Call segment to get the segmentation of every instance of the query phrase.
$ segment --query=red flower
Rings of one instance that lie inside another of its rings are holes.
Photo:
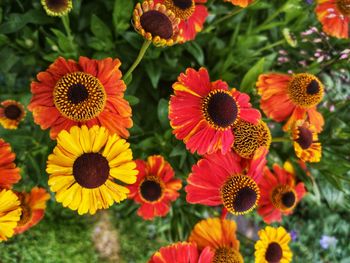
[[[323,26],[323,31],[329,35],[339,38],[349,38],[350,9],[350,0],[318,0],[317,2],[318,4],[315,11],[319,20]]]
[[[42,188],[34,187],[30,193],[25,193],[18,192],[16,193],[20,200],[21,204],[22,213],[21,218],[17,225],[15,229],[15,233],[18,234],[22,233],[37,224],[43,219],[46,207],[46,202],[50,197],[46,190]]]
[[[204,4],[208,1],[204,0],[156,0],[153,2],[163,4],[170,10],[174,13],[177,18],[180,18],[179,28],[180,30],[180,34],[182,38],[182,42],[184,42],[195,39],[197,33],[201,31],[204,23],[208,15],[207,9]]]
[[[219,80],[211,83],[209,77],[207,70],[202,67],[198,72],[189,67],[185,74],[181,73],[177,82],[173,84],[174,93],[171,97],[169,105],[169,115],[170,123],[174,130],[173,132],[177,138],[183,140],[186,145],[187,149],[193,153],[197,151],[198,154],[215,153],[218,149],[224,154],[230,150],[234,142],[234,136],[232,129],[240,119],[256,124],[260,119],[261,116],[258,110],[251,108],[250,99],[247,94],[239,92],[235,89],[230,90],[226,82]]]
[[[261,198],[259,203],[258,212],[262,217],[265,222],[269,224],[276,221],[281,222],[282,218],[282,215],[288,215],[292,213],[294,209],[298,202],[302,199],[306,192],[306,190],[303,183],[298,183],[296,184],[294,175],[290,169],[285,169],[288,167],[292,167],[287,162],[284,169],[275,163],[273,167],[274,174],[265,166],[264,172],[264,176],[259,185],[261,192]]]
[[[266,115],[276,121],[281,122],[288,119],[287,123],[283,127],[283,131],[289,131],[297,120],[304,120],[307,118],[311,124],[315,126],[319,133],[322,129],[324,122],[323,116],[316,110],[317,104],[323,99],[323,85],[315,76],[307,73],[303,73],[294,75],[290,75],[274,73],[260,75],[256,84],[258,92],[261,96],[260,106]]]
[[[104,126],[112,133],[116,133],[120,136],[125,138],[129,136],[128,128],[132,127],[131,113],[131,109],[128,102],[123,98],[126,87],[124,83],[121,79],[122,76],[119,68],[121,64],[119,60],[108,58],[101,60],[95,60],[84,57],[80,57],[78,62],[60,57],[44,72],[40,72],[37,76],[38,82],[32,82],[31,89],[33,96],[29,105],[28,109],[33,112],[34,121],[44,129],[51,128],[50,133],[51,138],[56,138],[58,134],[61,130],[68,130],[73,126],[77,125],[79,126],[86,125],[90,128],[94,125]]]
[[[196,244],[192,243],[184,242],[178,242],[167,246],[163,247],[152,256],[148,263],[211,263],[214,256],[214,252],[208,247],[200,253],[197,248]]]
[[[137,180],[135,184],[128,186],[130,191],[129,198],[133,199],[142,206],[138,210],[138,215],[147,220],[151,220],[157,216],[165,216],[169,211],[171,202],[176,200],[179,196],[178,190],[182,188],[182,183],[180,179],[174,179],[174,171],[168,162],[166,162],[162,156],[157,155],[148,157],[147,162],[140,160],[136,160],[137,168],[138,171]]]
[[[11,188],[13,184],[17,183],[21,178],[19,171],[19,168],[16,168],[16,164],[14,162],[16,154],[11,151],[11,146],[2,139],[0,137],[0,189],[7,188],[5,189],[9,189]]]
[[[224,155],[219,152],[209,155],[205,155],[197,164],[192,167],[192,172],[188,177],[186,189],[187,195],[186,199],[189,203],[193,203],[211,206],[223,205],[230,212],[234,214],[245,214],[253,210],[256,206],[260,197],[260,192],[257,183],[260,179],[262,175],[262,170],[266,163],[266,157],[267,151],[265,147],[260,147],[256,152],[252,160],[243,159],[235,153],[229,152]]]

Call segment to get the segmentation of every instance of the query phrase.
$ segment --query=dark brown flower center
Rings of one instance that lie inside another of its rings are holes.
[[[179,8],[184,10],[191,7],[193,4],[193,0],[173,0],[174,5]]]
[[[225,91],[219,90],[213,90],[208,96],[204,98],[202,109],[204,113],[206,120],[216,128],[219,129],[223,129],[227,128],[231,126],[236,122],[238,115],[239,110],[235,100],[230,93]]]
[[[296,197],[294,193],[295,192],[289,191],[291,192],[287,192],[283,194],[281,200],[283,205],[288,208],[293,207],[296,201]]]
[[[312,95],[316,94],[320,91],[320,87],[317,81],[316,80],[312,80],[307,86],[306,89],[306,93],[310,95]]]
[[[153,37],[158,36],[161,38],[166,39],[170,39],[173,35],[173,30],[172,23],[168,16],[158,11],[154,10],[151,10],[146,12],[141,16],[140,21],[142,28],[147,32],[151,33]]]
[[[336,3],[339,10],[344,16],[350,16],[350,0],[337,0],[337,2]]]
[[[64,11],[69,5],[69,1],[67,0],[45,0],[47,6],[51,11],[58,12]]]
[[[271,242],[273,243],[270,243],[266,251],[265,258],[269,263],[279,263],[282,258],[283,254],[283,252],[281,246],[277,243],[275,242]]]
[[[68,98],[73,104],[77,104],[86,100],[87,99],[88,99],[89,94],[85,86],[79,83],[78,83],[71,85],[68,90]]]
[[[98,153],[85,153],[78,157],[75,161],[73,165],[73,175],[78,184],[85,188],[93,189],[98,187],[104,184],[107,180],[109,176],[110,167],[108,161],[105,157]]]
[[[147,178],[141,183],[140,188],[140,193],[143,198],[147,201],[152,202],[159,200],[162,195],[162,187],[159,181],[157,181],[155,177],[151,177]]]
[[[12,120],[16,120],[21,116],[22,112],[20,108],[18,106],[14,105],[10,105],[8,106],[4,109],[4,113],[6,117],[7,118]]]
[[[221,248],[216,249],[214,258],[212,262],[215,263],[243,263],[243,259],[240,253],[236,250],[232,248],[221,247]]]
[[[106,103],[106,95],[105,90],[99,79],[85,72],[73,72],[65,75],[57,82],[54,91],[54,104],[61,114],[71,120],[79,122],[90,120],[99,115],[104,108]]]
[[[304,150],[309,148],[312,145],[313,141],[313,136],[312,132],[308,129],[304,127],[298,127],[299,132],[298,136],[299,136],[297,140],[296,141],[300,146]]]
[[[260,197],[260,192],[258,187],[256,183],[253,179],[248,176],[244,175],[237,175],[229,178],[224,185],[221,190],[221,197],[224,205],[228,211],[234,214],[245,214],[249,212],[255,208],[257,204]]]

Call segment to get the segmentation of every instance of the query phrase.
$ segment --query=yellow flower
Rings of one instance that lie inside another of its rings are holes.
[[[218,218],[208,218],[197,223],[191,233],[189,238],[189,242],[196,243],[199,249],[202,250],[206,247],[209,247],[215,250],[215,255],[212,263],[228,262],[237,263],[242,263],[243,259],[239,251],[239,242],[236,236],[236,231],[237,227],[235,222],[231,220],[222,219]]]
[[[118,181],[128,184],[135,183],[137,173],[136,164],[132,159],[132,152],[127,142],[116,134],[110,135],[107,129],[103,127],[94,126],[90,129],[85,126],[79,127],[75,126],[71,128],[69,132],[65,131],[60,132],[57,139],[57,145],[48,159],[46,172],[51,175],[48,182],[51,190],[56,193],[56,200],[72,210],[77,210],[80,215],[88,212],[93,215],[98,209],[105,209],[111,206],[114,202],[118,203],[126,198],[129,191],[125,186],[121,185]]]
[[[292,261],[292,252],[289,247],[288,243],[290,242],[291,238],[288,232],[282,227],[275,228],[268,226],[266,228],[259,231],[258,233],[260,240],[257,241],[255,245],[255,263],[271,263],[273,262],[288,263]]]
[[[319,162],[321,158],[322,148],[321,144],[318,140],[318,135],[315,126],[303,120],[299,120],[294,125],[292,134],[293,140],[293,144],[295,152],[298,158],[305,162]]]
[[[6,100],[0,103],[0,124],[6,129],[17,129],[17,128],[19,124],[24,118],[26,114],[25,110],[22,104],[16,101],[12,100]]]
[[[14,194],[11,190],[7,190],[3,189],[0,193],[0,242],[5,240],[9,237],[13,236],[15,227],[16,227],[19,220],[20,220],[21,214],[20,202],[18,198],[15,193]]]
[[[41,0],[41,3],[47,14],[47,15],[52,16],[58,16],[60,17],[65,15],[71,11],[72,7],[72,0]]]

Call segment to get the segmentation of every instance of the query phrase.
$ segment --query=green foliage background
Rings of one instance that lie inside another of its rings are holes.
[[[292,243],[294,262],[350,262],[350,250],[348,243],[350,232],[349,198],[350,108],[350,69],[348,60],[339,60],[339,53],[349,46],[349,41],[332,38],[320,44],[309,41],[303,42],[300,33],[314,26],[321,28],[313,11],[315,6],[300,0],[276,1],[256,0],[255,4],[243,10],[219,0],[209,0],[207,4],[210,13],[202,33],[192,42],[167,48],[150,47],[140,65],[133,73],[127,89],[126,96],[133,108],[133,126],[130,139],[135,158],[144,158],[152,154],[162,154],[172,164],[178,177],[185,179],[198,158],[188,153],[183,143],[174,138],[167,118],[169,97],[172,91],[171,86],[179,74],[189,67],[197,68],[204,66],[209,70],[212,80],[223,79],[232,86],[250,94],[254,106],[258,108],[260,99],[255,90],[255,82],[259,74],[268,71],[286,72],[290,70],[317,74],[326,84],[326,96],[319,110],[325,115],[326,127],[320,137],[323,147],[323,158],[321,163],[308,166],[314,179],[297,170],[299,178],[304,181],[310,193],[296,209],[294,215],[284,219],[283,224],[287,229],[298,231],[298,240]],[[53,18],[46,15],[39,1],[2,0],[0,7],[0,99],[15,99],[28,106],[31,96],[29,87],[38,72],[44,70],[59,56],[76,59],[81,55],[94,58],[117,57],[123,62],[121,70],[125,73],[135,59],[143,42],[143,38],[134,31],[130,22],[135,1],[125,0],[76,0],[68,19]],[[105,262],[94,249],[91,234],[97,217],[86,216],[80,217],[74,212],[63,208],[51,198],[44,220],[35,228],[0,245],[0,262]],[[219,214],[219,210],[186,204],[184,190],[166,218],[145,222],[135,214],[137,207],[129,200],[110,209],[113,225],[118,229],[121,249],[120,254],[123,262],[146,262],[150,255],[161,246],[177,240],[185,240],[194,224],[201,218]],[[22,190],[39,185],[47,188],[46,159],[56,143],[49,139],[48,132],[35,125],[29,111],[26,118],[17,131],[10,131],[0,128],[0,136],[10,143],[17,155],[17,162],[22,172],[22,180],[15,188]],[[272,143],[268,163],[277,162],[281,164],[288,159],[296,163],[291,143]],[[254,242],[240,234],[241,250],[247,262],[253,262]],[[338,239],[337,246],[326,250],[320,248],[319,240],[323,234],[334,236]],[[317,48],[328,52],[331,59],[319,62],[314,56]],[[271,125],[273,137],[284,137],[280,125],[267,120]],[[290,62],[283,64],[277,63],[281,48],[289,54]],[[258,227],[265,226],[255,212],[246,217]],[[301,66],[298,62],[305,59],[311,59],[306,67]],[[293,47],[290,37],[297,41],[297,46]],[[307,56],[300,54],[301,49],[305,51]],[[282,34],[288,30],[291,34]]]

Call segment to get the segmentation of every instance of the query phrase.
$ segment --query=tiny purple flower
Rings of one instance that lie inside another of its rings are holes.
[[[322,238],[320,240],[320,244],[323,249],[328,249],[330,247],[335,247],[338,241],[335,237],[332,236],[322,235]]]
[[[296,241],[298,237],[298,232],[294,230],[292,230],[291,229],[290,234],[292,241]]]

